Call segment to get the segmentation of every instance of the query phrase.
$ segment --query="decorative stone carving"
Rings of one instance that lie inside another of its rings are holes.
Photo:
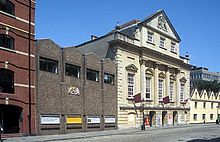
[[[166,20],[164,16],[159,16],[158,19],[158,23],[157,27],[162,30],[166,32],[167,32]]]

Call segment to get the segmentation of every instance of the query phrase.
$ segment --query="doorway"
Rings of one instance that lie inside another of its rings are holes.
[[[156,125],[156,112],[154,111],[150,111],[149,114],[149,122],[151,128],[153,125]]]
[[[162,126],[167,125],[167,111],[162,111]]]
[[[20,130],[19,125],[19,120],[21,116],[22,108],[18,107],[19,106],[7,105],[0,105],[0,123],[3,129],[3,133],[7,134],[8,133],[19,133]]]
[[[178,122],[178,118],[177,113],[178,115],[177,111],[174,111],[173,114],[173,125],[176,125]]]

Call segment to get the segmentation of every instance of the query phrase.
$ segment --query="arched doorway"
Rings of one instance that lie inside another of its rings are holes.
[[[151,128],[154,124],[155,127],[156,123],[156,112],[154,111],[150,111],[149,114],[149,123]]]
[[[11,105],[2,105],[1,103],[0,108],[0,123],[3,129],[3,133],[19,133],[20,130],[19,125],[19,121],[21,117],[22,108],[17,106]]]
[[[162,126],[167,125],[167,111],[162,111]]]
[[[173,125],[176,125],[178,122],[178,113],[179,112],[175,111],[173,113]]]

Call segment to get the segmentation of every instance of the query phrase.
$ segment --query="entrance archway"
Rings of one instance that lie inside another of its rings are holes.
[[[173,113],[173,125],[176,125],[178,122],[178,113],[179,112],[175,111]]]
[[[167,125],[167,111],[162,111],[162,126]]]
[[[19,120],[21,116],[22,108],[17,106],[11,105],[2,105],[1,103],[0,108],[0,123],[3,129],[3,133],[19,133],[20,128],[19,127]]]
[[[149,114],[149,122],[151,128],[153,125],[156,125],[156,112],[154,111],[150,111]]]

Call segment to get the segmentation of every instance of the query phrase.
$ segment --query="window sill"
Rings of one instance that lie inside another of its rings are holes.
[[[166,50],[168,49],[164,47],[160,47],[160,46],[158,47],[164,50]]]
[[[150,44],[154,46],[155,46],[155,43],[148,41],[145,42],[149,44]]]
[[[170,50],[171,53],[176,54],[177,54],[177,52],[171,51]]]
[[[60,73],[56,73],[43,70],[39,70],[41,71],[53,74],[57,74],[58,75]]]
[[[146,99],[143,101],[148,102],[152,102],[154,101],[150,99]]]
[[[130,101],[135,99],[133,98],[135,97],[127,97],[126,99]]]
[[[3,50],[11,52],[16,53],[16,51],[12,49],[7,48],[0,46],[0,50]]]
[[[16,16],[5,12],[0,10],[0,13],[10,17],[16,19]]]

